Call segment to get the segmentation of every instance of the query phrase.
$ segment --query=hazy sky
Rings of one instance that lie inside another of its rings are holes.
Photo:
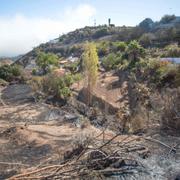
[[[94,25],[94,19],[96,19],[97,24],[106,24],[109,17],[112,19],[112,23],[119,25],[136,25],[145,18],[149,17],[156,21],[160,19],[165,14],[174,14],[178,16],[180,15],[180,0],[0,0],[0,56],[13,56],[25,53],[29,51],[34,47],[42,43],[59,36],[59,35],[87,25]]]

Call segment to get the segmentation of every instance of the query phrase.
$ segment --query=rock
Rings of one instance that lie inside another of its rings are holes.
[[[65,114],[65,112],[59,109],[53,109],[49,111],[48,112],[46,116],[45,117],[46,122],[47,121],[54,120],[60,120],[64,119],[62,118]]]
[[[65,120],[72,121],[73,122],[78,120],[80,118],[76,115],[72,114],[67,114],[64,116]]]
[[[23,84],[13,84],[15,85],[10,85],[6,87],[6,88],[2,90],[2,100],[7,101],[5,102],[18,103],[31,102],[33,100],[32,95],[32,91],[29,85]]]

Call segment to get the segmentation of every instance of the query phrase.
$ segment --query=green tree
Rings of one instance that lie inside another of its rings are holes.
[[[169,23],[175,19],[177,17],[174,15],[165,15],[161,18],[160,23],[167,24],[165,23]]]
[[[88,92],[87,99],[87,104],[90,105],[91,103],[91,97],[93,90],[94,87],[96,83],[98,74],[98,58],[96,46],[94,43],[86,43],[84,52],[82,56],[83,60],[84,73],[87,81],[87,94]]]
[[[50,70],[51,66],[57,66],[58,64],[58,59],[59,59],[57,55],[50,53],[38,52],[38,55],[36,61],[36,63],[39,67],[41,71],[42,69],[43,74],[47,74]]]

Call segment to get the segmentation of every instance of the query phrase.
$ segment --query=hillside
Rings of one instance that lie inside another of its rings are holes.
[[[70,56],[80,57],[82,53],[82,44],[87,41],[93,41],[97,42],[102,41],[123,41],[128,42],[132,40],[139,40],[141,44],[145,47],[163,47],[171,43],[180,43],[180,17],[166,15],[158,22],[153,22],[151,19],[147,18],[141,22],[138,26],[134,27],[128,27],[124,26],[120,27],[110,27],[106,25],[94,27],[87,27],[73,31],[67,34],[60,36],[60,37],[50,41],[35,48],[33,50],[19,58],[16,63],[24,66],[24,67],[28,65],[31,61],[35,60],[37,50],[41,50],[41,51],[54,53],[61,57],[66,58]]]

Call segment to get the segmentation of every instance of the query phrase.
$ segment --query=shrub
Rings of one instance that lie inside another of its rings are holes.
[[[67,98],[71,96],[71,91],[69,87],[60,87],[59,85],[58,93],[59,97],[66,100]]]
[[[37,74],[37,70],[35,69],[32,70],[32,75],[36,75]]]
[[[0,79],[0,86],[4,86],[8,85],[8,82],[4,81],[6,80]]]
[[[155,87],[159,87],[170,86],[172,87],[179,86],[180,82],[179,78],[180,74],[179,65],[171,63],[172,62],[166,61],[162,61],[158,59],[150,58],[152,59],[141,59],[133,64],[130,62],[126,65],[126,69],[129,69],[131,73],[131,74],[135,75],[136,78],[140,80],[144,80],[151,85],[155,85]]]
[[[145,53],[145,49],[136,41],[134,40],[132,41],[128,44],[127,51],[128,56],[129,60],[133,61],[131,62],[134,63],[136,62],[134,61],[138,61]]]
[[[0,67],[0,78],[5,80],[7,81],[11,81],[18,77],[20,77],[22,73],[22,70],[20,66],[16,65],[4,65]]]
[[[112,44],[113,48],[112,46],[113,50],[113,51],[117,52],[118,51],[124,52],[126,50],[127,46],[128,45],[124,42],[119,41],[117,42],[113,42]]]
[[[98,38],[108,35],[108,29],[107,28],[103,28],[98,30],[93,34],[93,38]]]
[[[80,75],[78,74],[74,75],[70,74],[65,74],[64,76],[60,77],[58,77],[54,74],[49,74],[43,77],[41,76],[36,76],[32,77],[31,81],[29,82],[32,88],[36,94],[42,94],[42,93],[46,96],[52,96],[58,99],[60,99],[67,100],[71,95],[71,90],[70,88],[72,84],[76,81],[80,80]]]
[[[29,82],[28,82],[31,86],[32,90],[35,92],[42,91],[43,87],[42,85],[43,79],[43,77],[39,76],[34,76],[34,78],[33,76]]]
[[[102,63],[102,64],[106,70],[108,70],[115,69],[122,60],[121,55],[119,54],[115,55],[117,54],[112,53],[110,54],[106,57],[103,58]]]
[[[171,44],[173,45],[169,45],[165,47],[165,51],[167,51],[161,56],[164,57],[180,57],[180,47],[176,44]]]
[[[72,75],[71,74],[67,74],[62,77],[57,77],[51,74],[49,75],[48,76],[44,78],[43,85],[43,89],[47,94],[55,96],[56,98],[60,98],[61,100],[61,98],[67,100],[68,96],[69,98],[71,94],[70,86],[73,84],[74,80]]]
[[[103,56],[107,55],[108,54],[110,50],[109,43],[108,41],[101,41],[103,42],[97,43],[97,46],[98,56],[102,57]]]
[[[152,45],[153,40],[155,40],[155,38],[154,34],[150,33],[144,33],[140,38],[139,40],[140,44],[141,44],[145,47],[147,47],[151,45]]]
[[[72,64],[65,65],[65,68],[69,69],[71,72],[72,73],[77,73],[75,72],[79,71],[80,65],[80,60],[76,61],[71,63]]]
[[[75,82],[80,81],[82,79],[82,75],[79,73],[75,73],[77,74],[73,75],[73,78]]]
[[[48,74],[46,73],[50,72],[51,66],[56,66],[58,65],[58,61],[59,59],[57,55],[50,53],[38,52],[38,57],[37,55],[36,63],[42,72],[44,74]]]

